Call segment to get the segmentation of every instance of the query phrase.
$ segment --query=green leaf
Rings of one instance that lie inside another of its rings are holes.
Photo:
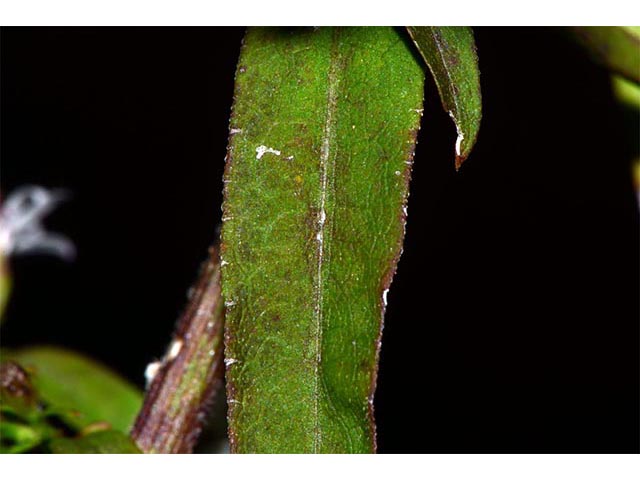
[[[449,114],[456,125],[457,133],[455,165],[458,170],[474,148],[479,131],[482,114],[482,104],[478,62],[472,29],[468,27],[406,27],[416,46],[431,71],[439,92],[443,107]]]
[[[29,375],[20,365],[12,361],[2,361],[0,365],[0,453],[22,453],[37,450],[42,451],[41,444],[53,437],[62,435],[65,429],[63,424],[49,422],[50,418],[48,408],[39,398],[31,383]],[[1,356],[5,356],[4,350]]]
[[[79,354],[53,347],[37,347],[14,352],[9,356],[21,364],[32,373],[32,381],[41,399],[51,406],[55,412],[63,414],[66,422],[76,428],[81,429],[93,423],[106,421],[117,430],[128,431],[142,403],[142,394],[138,389],[107,368]]]
[[[424,71],[400,32],[390,27],[301,29],[253,28],[247,32],[238,66],[225,178],[225,200],[223,209],[222,282],[227,311],[226,356],[231,450],[235,452],[372,452],[376,447],[372,405],[386,296],[402,247],[410,170],[422,109]]]
[[[58,438],[51,441],[49,447],[52,453],[77,454],[131,454],[142,453],[128,436],[120,432],[113,430],[107,430],[94,433],[78,438]]]
[[[619,74],[636,83],[640,83],[640,27],[624,26],[622,27],[571,27],[570,30],[579,43],[586,47],[596,61],[612,71]]]
[[[3,418],[0,424],[0,453],[4,454],[13,453],[22,453],[27,452],[41,443],[43,437],[38,426],[31,426],[9,421]]]
[[[640,111],[640,85],[627,80],[624,78],[613,74],[612,79],[612,84],[615,97],[624,105],[628,108],[634,111]]]

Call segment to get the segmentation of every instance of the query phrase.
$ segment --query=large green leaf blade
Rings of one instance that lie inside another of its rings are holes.
[[[468,27],[413,27],[406,27],[417,48],[427,64],[433,76],[439,92],[443,106],[455,123],[457,131],[457,139],[455,147],[456,156],[455,160],[456,168],[460,168],[474,147],[479,131],[482,114],[482,105],[479,70],[474,38],[472,29]]]
[[[107,422],[116,430],[127,431],[131,426],[142,403],[142,394],[138,389],[106,367],[80,354],[55,347],[34,347],[9,353],[8,357],[17,361],[32,373],[32,381],[41,398],[59,412],[75,412],[64,418],[80,429],[96,422]]]
[[[411,164],[421,114],[424,72],[398,30],[385,28],[249,29],[239,61],[226,172],[222,256],[222,278],[226,307],[226,353],[230,443],[233,452],[373,452],[376,446],[372,404],[386,295],[401,251]]]

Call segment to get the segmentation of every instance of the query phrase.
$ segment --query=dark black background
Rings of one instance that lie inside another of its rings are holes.
[[[637,122],[614,102],[608,76],[556,29],[480,28],[476,32],[482,77],[484,116],[477,148],[459,174],[453,168],[454,127],[441,108],[432,80],[427,80],[425,113],[414,167],[405,250],[389,298],[376,403],[380,452],[639,452],[639,245],[638,214],[628,162],[637,150]],[[162,354],[193,278],[220,221],[221,181],[235,66],[243,28],[171,29],[2,29],[2,194],[26,183],[67,188],[74,196],[47,223],[74,240],[79,253],[74,264],[44,257],[23,257],[12,260],[15,287],[1,341],[6,347],[45,342],[64,345],[97,357],[142,386],[145,363]]]

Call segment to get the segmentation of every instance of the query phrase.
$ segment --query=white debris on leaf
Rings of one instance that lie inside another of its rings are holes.
[[[455,151],[457,156],[460,157],[461,155],[461,144],[464,139],[464,135],[460,128],[460,127],[452,111],[448,112],[456,127],[457,135],[457,137],[455,147]]]
[[[383,291],[383,303],[385,307],[386,307],[388,303],[387,299],[388,289]]]
[[[0,209],[0,252],[5,255],[35,254],[39,253],[55,255],[66,260],[72,260],[75,255],[75,248],[71,241],[64,236],[46,231],[42,224],[43,218],[55,208],[57,204],[69,197],[63,190],[51,190],[38,186],[24,186],[11,193]]]
[[[238,360],[233,358],[225,358],[224,360],[225,366],[229,366],[234,364],[238,362]]]
[[[382,296],[383,298],[383,303],[386,308],[387,305],[387,297],[389,289],[385,289]]]
[[[455,146],[456,155],[459,156],[461,156],[461,144],[464,138],[464,136],[458,129],[458,133]]]
[[[261,159],[263,155],[267,153],[271,153],[277,156],[281,155],[281,151],[268,147],[264,145],[261,145],[256,148],[256,159]]]

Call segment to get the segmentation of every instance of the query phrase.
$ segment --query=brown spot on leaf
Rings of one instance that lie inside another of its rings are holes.
[[[13,361],[7,361],[0,364],[0,382],[2,389],[6,391],[10,396],[17,397],[22,397],[26,399],[31,400],[33,396],[33,390],[29,376],[29,374],[17,363]]]

